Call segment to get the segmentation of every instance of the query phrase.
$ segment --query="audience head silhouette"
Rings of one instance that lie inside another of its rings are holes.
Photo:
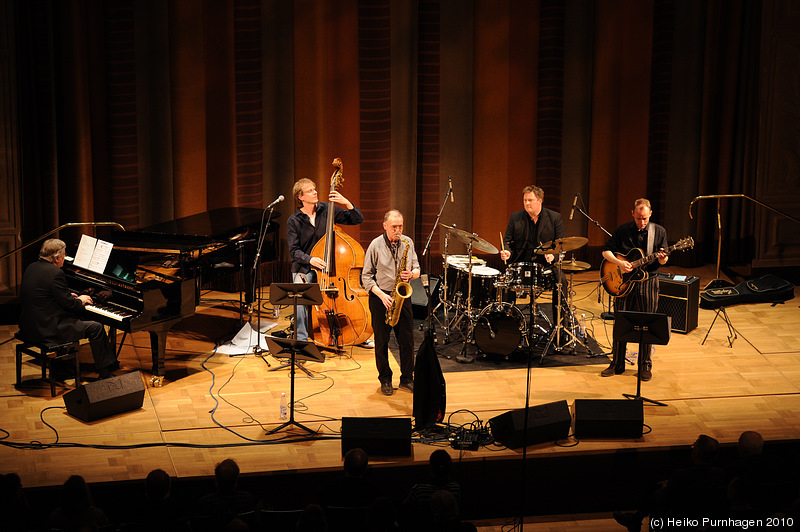
[[[346,476],[359,478],[363,477],[366,473],[369,461],[367,453],[362,448],[352,448],[345,455],[343,468]]]
[[[740,436],[738,442],[738,450],[739,456],[753,456],[762,455],[764,441],[762,436],[758,432],[752,431],[745,431]]]
[[[692,454],[693,462],[698,465],[712,465],[715,463],[719,449],[719,444],[718,440],[706,435],[701,434],[694,443],[692,447]]]
[[[152,500],[164,500],[169,497],[171,486],[171,481],[169,475],[161,469],[155,469],[148,474],[145,481],[146,497]]]
[[[236,490],[240,469],[234,460],[229,458],[222,461],[215,468],[215,478],[218,491],[225,494],[233,494]]]
[[[438,480],[446,480],[450,477],[451,458],[447,451],[440,449],[432,453],[429,459],[429,463],[433,477]]]
[[[71,475],[62,487],[61,494],[61,506],[64,511],[77,514],[84,511],[93,505],[90,492],[84,478],[79,475]]]

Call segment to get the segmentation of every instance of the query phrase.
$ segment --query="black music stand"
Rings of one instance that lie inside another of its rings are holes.
[[[629,399],[640,399],[659,406],[668,406],[664,403],[649,399],[641,396],[641,373],[642,367],[640,363],[645,344],[660,345],[667,345],[670,338],[670,319],[666,314],[625,311],[616,311],[613,332],[613,340],[619,342],[635,342],[639,344],[639,356],[637,360],[637,388],[636,395],[622,394]]]
[[[320,362],[324,362],[325,358],[324,354],[320,352],[312,342],[293,339],[286,339],[268,336],[265,336],[268,348],[273,357],[280,358],[289,358],[290,375],[291,383],[290,387],[289,420],[278,427],[267,432],[267,434],[272,434],[279,431],[288,426],[296,426],[315,435],[317,433],[294,420],[294,404],[295,390],[294,381],[296,360],[308,360]],[[317,289],[319,291],[318,285],[314,285]]]
[[[273,306],[278,305],[291,304],[293,308],[294,326],[293,339],[297,341],[297,309],[299,305],[319,305],[323,302],[321,291],[319,285],[315,283],[272,283],[270,286],[270,302]],[[268,371],[276,371],[290,366],[294,367],[297,363],[293,360],[270,370]],[[310,372],[300,365],[296,365],[310,377],[312,376]]]

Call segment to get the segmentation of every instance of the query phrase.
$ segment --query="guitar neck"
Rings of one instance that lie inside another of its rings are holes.
[[[647,265],[657,259],[657,255],[660,251],[646,256],[631,263],[632,268],[638,268],[642,266]],[[662,252],[668,254],[672,252],[675,248],[675,246],[670,246]]]

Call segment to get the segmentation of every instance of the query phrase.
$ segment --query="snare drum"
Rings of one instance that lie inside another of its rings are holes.
[[[445,275],[447,286],[445,295],[448,302],[455,303],[460,303],[466,306],[469,293],[469,281],[468,256],[452,255],[447,258]],[[499,270],[485,266],[485,260],[472,258],[472,308],[481,309],[495,298],[496,294],[495,281],[499,276]]]

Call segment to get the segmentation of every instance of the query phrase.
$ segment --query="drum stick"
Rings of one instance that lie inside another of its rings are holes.
[[[505,251],[503,239],[503,234],[502,232],[498,233],[500,234],[501,252],[504,251]],[[504,259],[504,264],[507,265],[507,260]]]

